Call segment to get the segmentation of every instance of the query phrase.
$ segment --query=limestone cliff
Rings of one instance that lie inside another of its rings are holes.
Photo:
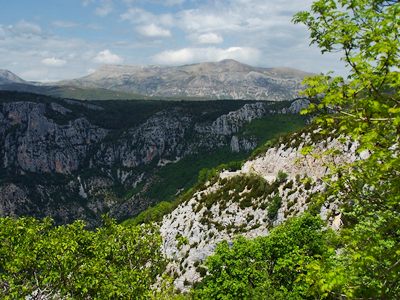
[[[224,239],[230,242],[238,235],[253,237],[267,235],[271,227],[278,225],[288,218],[306,210],[311,195],[323,191],[325,187],[321,179],[325,176],[329,176],[329,166],[347,163],[366,157],[368,153],[357,154],[357,143],[347,141],[343,142],[336,138],[321,139],[317,137],[320,131],[316,129],[309,132],[300,132],[293,135],[284,142],[278,143],[259,156],[244,163],[241,169],[233,172],[224,171],[211,181],[207,182],[204,187],[194,193],[192,197],[182,203],[172,212],[164,217],[161,223],[161,232],[164,240],[163,249],[167,257],[171,259],[168,270],[175,279],[174,283],[178,289],[185,290],[204,276],[203,261],[212,254],[217,244]],[[339,228],[341,221],[337,203],[332,202],[324,205],[321,210],[321,216],[335,229]],[[322,156],[325,152],[331,155]],[[307,152],[312,148],[312,153]]]
[[[119,219],[137,214],[156,200],[142,194],[150,189],[152,184],[157,181],[156,171],[169,164],[173,164],[190,155],[199,154],[226,148],[233,152],[246,152],[257,146],[257,137],[238,135],[241,128],[253,120],[265,117],[274,109],[269,103],[209,102],[183,104],[175,102],[160,104],[156,102],[145,103],[139,102],[131,102],[116,104],[112,102],[100,102],[92,103],[60,99],[30,94],[0,92],[0,215],[31,215],[39,217],[51,216],[61,223],[69,222],[75,219],[83,218],[95,225],[101,214],[108,212]]]

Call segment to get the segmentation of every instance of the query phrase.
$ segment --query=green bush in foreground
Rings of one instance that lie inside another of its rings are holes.
[[[202,299],[303,299],[309,298],[310,286],[308,278],[303,276],[307,273],[309,264],[327,259],[334,253],[329,242],[334,235],[331,231],[324,230],[322,221],[317,217],[306,214],[304,216],[290,220],[283,225],[276,228],[266,237],[259,237],[253,240],[247,240],[241,237],[234,241],[233,246],[224,241],[218,245],[215,254],[206,261],[209,273],[195,291],[195,298]]]
[[[155,281],[156,277],[163,270],[165,262],[160,252],[161,240],[156,227],[149,225],[135,227],[118,225],[111,220],[106,220],[104,226],[94,231],[86,230],[83,222],[77,221],[69,225],[55,227],[50,219],[45,219],[41,221],[30,218],[0,218],[0,290],[2,294],[2,299],[19,299],[37,293],[53,297],[58,296],[68,299],[148,299],[151,294],[151,286]]]

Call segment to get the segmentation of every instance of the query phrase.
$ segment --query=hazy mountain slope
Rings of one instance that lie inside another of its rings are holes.
[[[104,66],[92,74],[78,79],[61,82],[57,84],[96,88],[103,88],[112,90],[137,93],[149,96],[174,97],[193,97],[209,99],[246,99],[269,100],[290,100],[298,97],[298,93],[301,89],[301,80],[309,74],[298,70],[287,68],[260,68],[242,64],[233,60],[224,60],[219,62],[211,62],[173,67],[153,66],[128,66],[110,65]]]
[[[9,83],[0,84],[0,90],[7,91],[14,91],[32,93],[40,94],[57,97],[74,99],[81,100],[123,100],[144,99],[148,99],[148,97],[138,94],[119,91],[114,91],[101,88],[84,88],[73,86],[61,86],[42,84],[26,82],[24,83],[17,83],[13,82]]]
[[[0,85],[6,84],[10,84],[19,83],[21,84],[28,83],[13,73],[7,70],[0,69]]]

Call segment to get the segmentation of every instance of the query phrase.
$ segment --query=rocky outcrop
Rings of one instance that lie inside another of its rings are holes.
[[[297,114],[301,112],[301,110],[305,109],[310,105],[310,101],[307,99],[298,99],[294,101],[293,101],[290,106],[289,108],[284,108],[282,109],[282,113],[286,113]]]
[[[78,170],[82,161],[85,159],[93,144],[97,143],[103,139],[107,135],[108,130],[91,125],[86,118],[79,118],[72,121],[66,125],[59,125],[45,116],[46,110],[46,105],[38,103],[28,102],[13,102],[9,103],[4,103],[2,109],[4,117],[2,126],[6,131],[10,131],[4,138],[2,150],[3,164],[3,168],[17,168],[21,171],[36,173],[54,173],[69,174],[74,171]],[[59,113],[66,114],[68,110],[59,105],[50,104],[50,108]]]
[[[253,237],[267,235],[271,227],[278,225],[288,218],[304,211],[307,207],[310,196],[316,193],[323,191],[325,187],[321,179],[329,173],[329,165],[338,165],[350,162],[365,157],[365,153],[357,154],[357,144],[349,142],[342,143],[337,139],[330,138],[324,141],[312,142],[312,136],[319,133],[317,131],[297,135],[291,141],[271,148],[264,154],[255,159],[246,162],[240,170],[232,172],[224,171],[212,182],[208,182],[204,188],[199,190],[187,201],[178,206],[173,212],[165,216],[161,224],[161,233],[164,239],[163,250],[167,257],[171,259],[168,269],[175,279],[174,283],[180,290],[185,290],[191,285],[201,279],[201,267],[205,259],[213,253],[217,244],[223,240],[230,242],[238,235]],[[340,224],[340,214],[337,203],[326,203],[321,210],[321,216],[334,228],[338,228]],[[327,152],[340,154],[327,156],[323,159],[315,159]],[[305,145],[312,145],[312,154],[306,154]]]
[[[267,110],[267,105],[263,103],[256,103],[254,104],[245,104],[243,107],[236,111],[231,112],[216,119],[212,124],[208,126],[200,125],[195,128],[197,132],[211,132],[217,135],[230,135],[238,132],[243,125],[250,122],[255,119],[259,118],[266,114]]]
[[[112,143],[103,143],[95,155],[96,162],[109,166],[117,164],[123,167],[132,168],[142,164],[147,164],[156,159],[159,160],[170,158],[175,159],[184,155],[191,151],[185,141],[185,135],[192,125],[193,122],[189,116],[182,115],[177,111],[160,111],[136,128],[131,129],[122,135],[120,139]]]

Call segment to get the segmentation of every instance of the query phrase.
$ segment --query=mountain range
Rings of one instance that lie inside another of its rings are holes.
[[[79,99],[97,100],[112,99],[195,99],[199,100],[232,99],[261,100],[270,100],[274,101],[291,100],[297,98],[301,89],[301,83],[304,77],[312,74],[289,68],[263,68],[251,66],[229,59],[218,62],[209,62],[179,66],[143,66],[109,65],[103,66],[91,74],[80,78],[45,84],[25,81],[7,70],[0,70],[0,90],[9,90],[40,93],[55,96]]]

